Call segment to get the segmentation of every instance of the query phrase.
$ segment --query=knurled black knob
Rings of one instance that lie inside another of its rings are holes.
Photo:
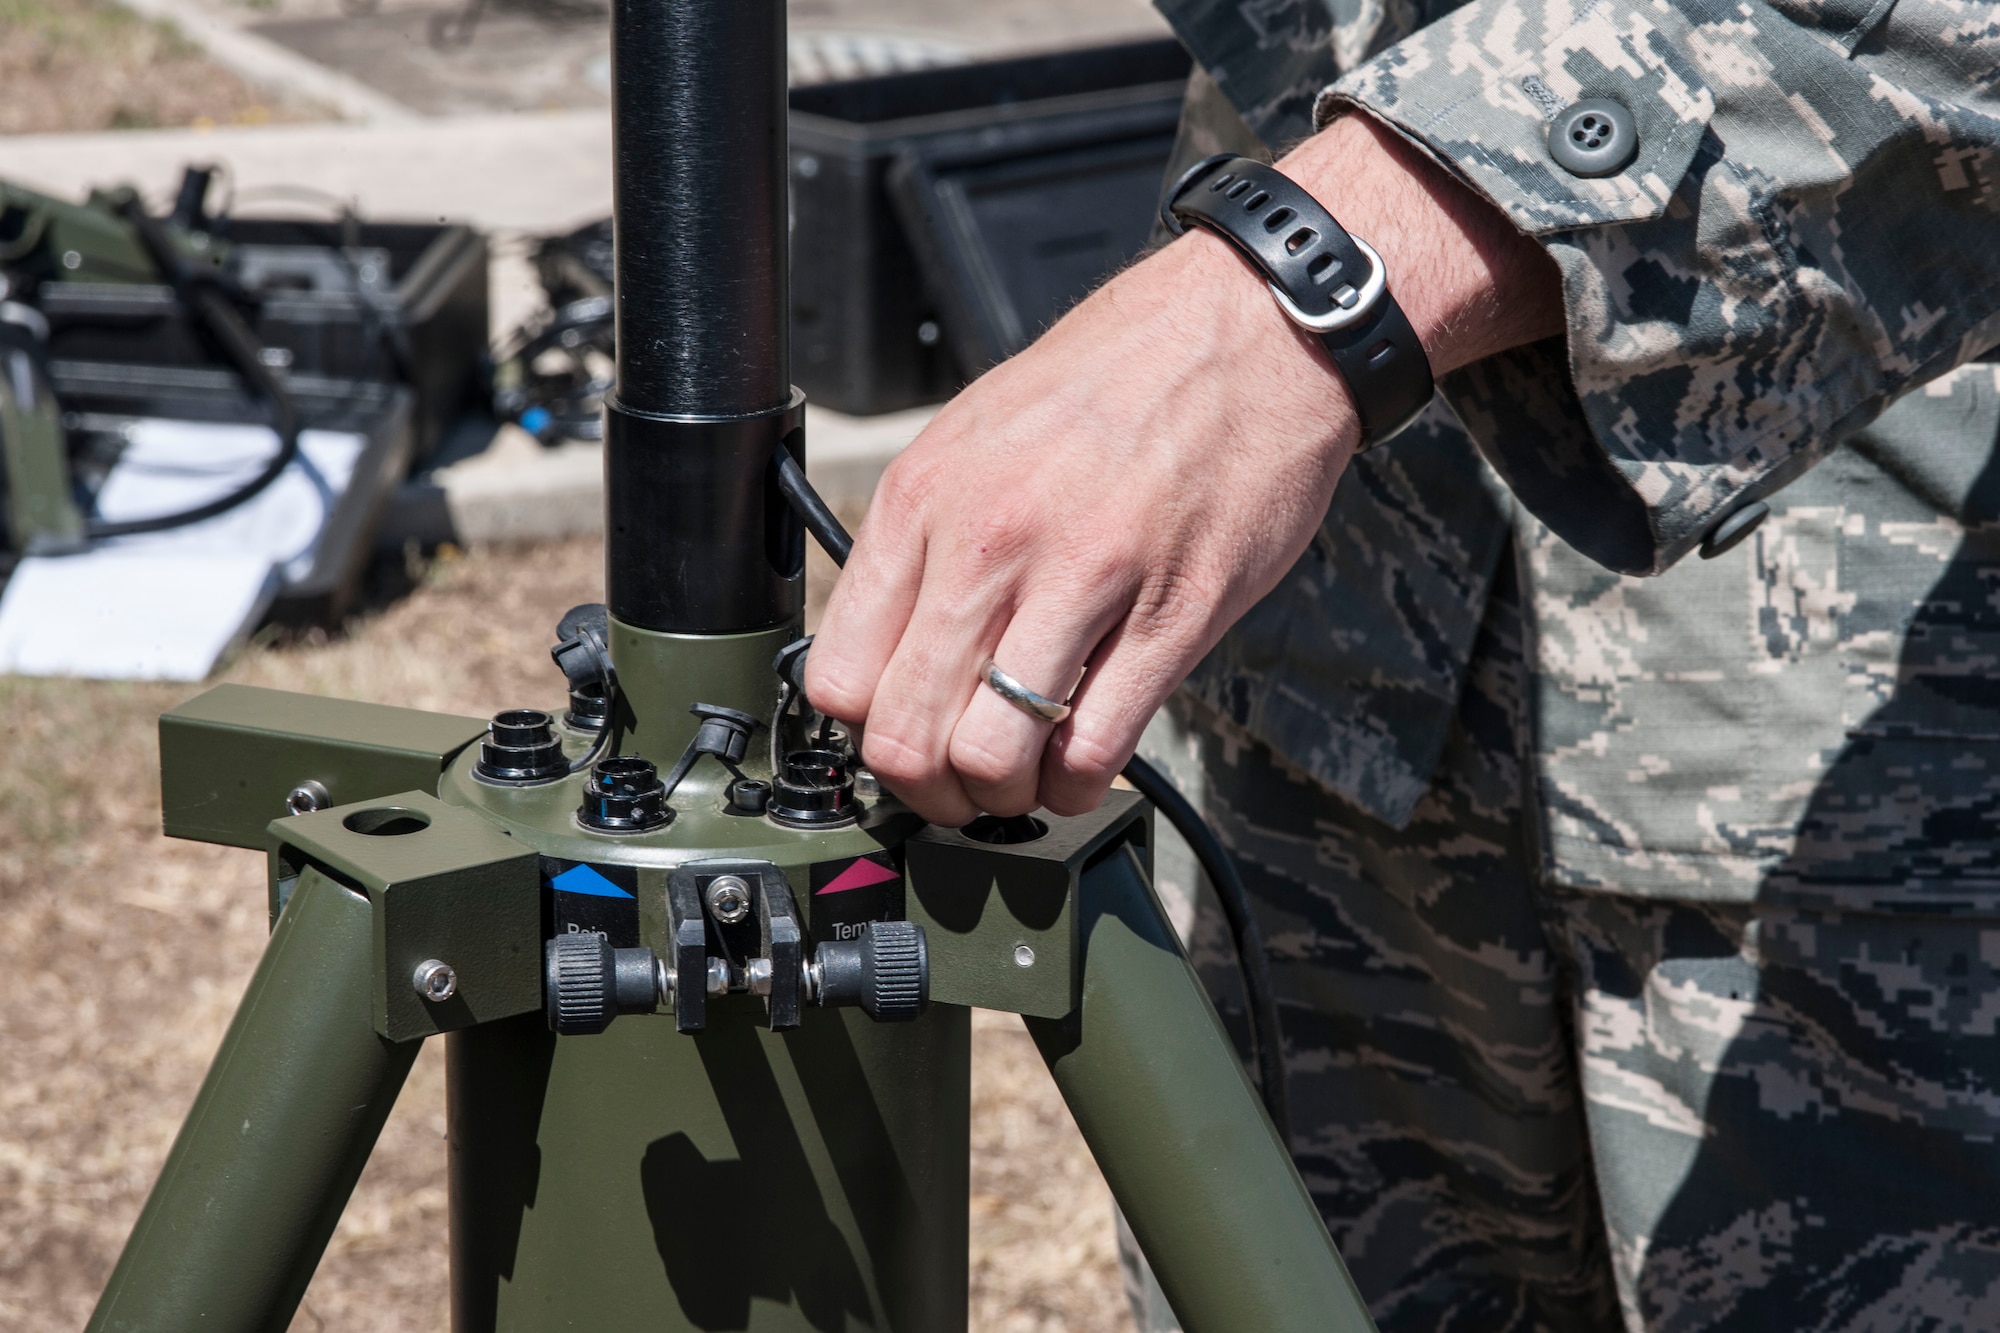
[[[870,921],[863,935],[857,940],[821,942],[814,955],[817,975],[816,1002],[823,1006],[857,1005],[874,1020],[885,1022],[909,1021],[921,1016],[928,1004],[928,948],[922,926],[905,921]]]
[[[869,957],[873,982],[862,1000],[862,1009],[877,1021],[909,1021],[921,1015],[928,1003],[928,966],[926,941],[922,927],[909,921],[873,922],[863,939],[864,951]]]
[[[546,951],[545,1008],[551,1029],[565,1035],[602,1032],[615,1017],[613,952],[607,940],[594,933],[563,934],[551,938]]]
[[[654,1010],[661,998],[661,979],[657,956],[647,948],[613,948],[602,935],[582,932],[557,935],[548,942],[545,955],[545,1010],[551,1029],[562,1035],[600,1033],[620,1014]]]

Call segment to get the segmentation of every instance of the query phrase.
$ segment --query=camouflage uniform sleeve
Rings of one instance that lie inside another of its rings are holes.
[[[1469,366],[1441,386],[1490,461],[1527,507],[1578,550],[1621,573],[1654,574],[1676,562],[1720,520],[1795,478],[1899,396],[2000,343],[2000,6],[1977,0],[1474,0],[1352,70],[1319,97],[1320,124],[1350,105],[1366,110],[1424,148],[1546,246],[1563,273],[1567,336]],[[1580,179],[1555,163],[1547,142],[1550,119],[1575,100],[1612,97],[1633,112],[1640,144],[1631,166],[1608,178]]]

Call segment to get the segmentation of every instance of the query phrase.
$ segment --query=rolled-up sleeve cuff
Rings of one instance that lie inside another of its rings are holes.
[[[1685,26],[1672,9],[1617,0],[1535,0],[1476,0],[1361,66],[1321,94],[1315,119],[1322,124],[1346,103],[1361,106],[1429,149],[1506,213],[1519,229],[1534,235],[1653,218],[1663,213],[1679,187],[1714,111],[1713,95],[1687,55]],[[1607,177],[1580,178],[1554,163],[1547,141],[1549,119],[1575,100],[1610,96],[1632,111],[1638,131],[1639,152],[1630,165]]]
[[[1573,545],[1619,572],[1654,574],[1672,565],[1729,515],[1790,481],[1899,395],[2000,341],[2000,216],[1952,164],[2000,151],[2000,119],[1966,103],[1965,78],[1934,62],[1870,65],[1879,53],[1857,45],[1866,23],[1834,35],[1794,21],[1783,0],[1751,0],[1724,13],[1667,0],[1474,0],[1350,72],[1317,99],[1316,122],[1357,107],[1419,146],[1543,244],[1562,272],[1567,335],[1447,375],[1439,387],[1524,505]],[[1588,179],[1558,165],[1548,143],[1550,121],[1571,103],[1609,97],[1632,112],[1639,140],[1635,158],[1617,173]]]
[[[1362,108],[1422,147],[1499,208],[1525,233],[1541,237],[1658,219],[1674,200],[1715,110],[1712,92],[1687,56],[1679,15],[1663,7],[1610,0],[1580,3],[1557,0],[1475,0],[1350,73],[1322,94],[1315,115],[1322,124],[1347,105]],[[1579,295],[1587,302],[1593,274],[1574,275],[1576,256],[1560,252],[1573,337],[1520,348],[1445,377],[1439,387],[1522,504],[1585,554],[1620,572],[1649,573],[1664,569],[1692,547],[1750,478],[1641,462],[1604,447],[1578,392],[1569,347],[1593,345],[1574,336]],[[1632,112],[1638,133],[1638,153],[1625,169],[1604,177],[1579,177],[1555,163],[1548,144],[1549,120],[1571,102],[1610,96]]]

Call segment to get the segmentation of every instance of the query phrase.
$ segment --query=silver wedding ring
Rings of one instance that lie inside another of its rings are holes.
[[[994,660],[988,659],[981,669],[982,678],[993,691],[1022,711],[1036,718],[1053,723],[1060,723],[1071,714],[1073,708],[1069,704],[1053,700],[1030,689],[998,667]]]

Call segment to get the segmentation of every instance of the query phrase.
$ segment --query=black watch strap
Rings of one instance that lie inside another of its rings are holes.
[[[1196,164],[1180,177],[1161,202],[1161,220],[1173,235],[1194,224],[1223,238],[1265,273],[1278,304],[1295,323],[1317,335],[1349,387],[1360,422],[1364,447],[1381,443],[1408,426],[1430,403],[1434,389],[1430,363],[1405,314],[1389,291],[1385,266],[1372,249],[1345,231],[1331,213],[1294,181],[1267,164],[1223,153]]]

